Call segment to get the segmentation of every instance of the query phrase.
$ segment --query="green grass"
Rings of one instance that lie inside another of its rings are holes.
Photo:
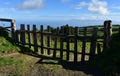
[[[0,36],[0,53],[8,52],[13,51],[18,51],[20,49],[16,46],[14,45],[9,41],[5,39],[7,38],[3,37]]]
[[[23,63],[23,61],[19,61],[15,60],[10,57],[0,57],[0,68],[1,66],[12,65],[22,65]]]

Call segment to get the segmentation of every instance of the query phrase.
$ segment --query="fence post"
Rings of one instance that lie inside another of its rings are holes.
[[[103,46],[104,50],[106,48],[110,48],[110,44],[112,33],[112,21],[110,20],[108,20],[104,22],[104,48]]]
[[[15,20],[12,20],[11,23],[11,31],[13,42],[14,40],[13,45],[16,41],[16,36],[15,31],[16,33],[16,27]]]

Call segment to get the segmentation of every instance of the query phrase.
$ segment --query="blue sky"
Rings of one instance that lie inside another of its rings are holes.
[[[41,21],[45,22],[49,21],[67,21],[78,20],[76,21],[83,20],[85,21],[94,20],[102,21],[107,20],[111,20],[115,22],[120,22],[120,6],[119,4],[120,0],[0,0],[0,17],[3,18],[10,18],[15,19],[19,21]],[[94,22],[93,23],[94,25]]]

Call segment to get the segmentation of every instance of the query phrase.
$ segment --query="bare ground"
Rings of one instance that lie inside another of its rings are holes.
[[[59,61],[44,59],[28,55],[19,53],[15,53],[13,54],[5,55],[3,56],[8,56],[14,59],[15,60],[20,61],[18,60],[22,60],[25,62],[21,65],[22,64],[18,65],[8,65],[0,67],[0,76],[99,76],[103,75],[98,72],[99,73],[95,74],[93,68],[92,70],[91,68],[91,72],[87,72],[90,71],[90,69],[84,68],[84,66],[80,67],[78,65],[78,67],[73,65],[72,63],[68,63],[70,64],[66,63],[64,65],[64,62],[60,63]],[[69,67],[71,67],[72,65],[73,69]],[[79,68],[79,70],[77,69],[76,68]],[[69,66],[66,66],[67,65]]]

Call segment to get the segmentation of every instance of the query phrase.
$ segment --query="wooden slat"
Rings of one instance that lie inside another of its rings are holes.
[[[70,43],[69,41],[69,36],[68,38],[69,32],[69,27],[67,27],[66,32],[66,39],[67,43],[66,48],[67,46],[67,54],[66,52],[67,57],[66,55],[67,59],[66,57],[67,61],[69,61],[69,56],[70,52],[69,54],[70,46],[69,42]]]
[[[63,59],[63,44],[64,46],[63,42],[63,38],[60,38],[60,59]],[[64,32],[63,27],[61,27],[61,34],[65,33]]]
[[[28,38],[29,48],[31,48],[30,43],[31,45],[31,41],[30,32],[26,33],[28,34]],[[27,25],[27,30],[30,31],[30,25]]]
[[[18,45],[19,45],[19,39],[20,41],[19,36],[19,32],[16,31],[15,34],[15,44]]]
[[[21,26],[20,29],[21,30],[23,30],[21,31],[20,36],[20,41],[23,43],[25,43],[25,32],[22,32],[22,31],[26,30],[25,29],[25,25],[23,24],[19,25]]]
[[[100,54],[102,50],[101,51],[101,47],[100,43],[97,43],[97,53]]]
[[[37,44],[38,46],[37,42],[37,38],[36,29],[36,25],[33,25],[33,34],[34,46],[34,50],[36,54],[38,51],[38,49]]]
[[[58,37],[53,37],[55,38],[54,43],[54,48],[55,48],[53,52],[53,57],[56,58],[56,54],[57,44],[58,46],[57,42],[58,38],[57,40]],[[57,28],[57,32],[56,35],[59,35],[59,28]]]
[[[74,62],[77,62],[78,59],[77,58],[78,54],[77,56],[77,49],[78,51],[77,46],[78,48],[77,43],[78,38],[77,40],[78,34],[78,27],[75,27],[75,33],[74,46],[74,52],[75,50],[74,55]]]
[[[43,35],[42,31],[43,33],[43,25],[40,26],[41,31],[40,29],[41,33],[40,32],[41,37],[41,54],[44,54],[44,47],[43,49],[44,45],[44,42]]]
[[[47,36],[47,47],[50,47],[50,36]],[[47,27],[47,31],[49,34],[50,30],[50,26]],[[50,55],[50,49],[48,49],[47,54]]]
[[[84,63],[85,61],[85,57],[86,45],[86,41],[85,38],[82,42],[82,53],[81,62]],[[87,28],[85,26],[84,31],[84,37],[86,37],[87,33]]]
[[[93,31],[93,36],[92,34],[93,39],[91,39],[90,52],[89,60],[91,61],[94,57],[95,55],[96,46],[97,38],[97,28],[94,28]]]

